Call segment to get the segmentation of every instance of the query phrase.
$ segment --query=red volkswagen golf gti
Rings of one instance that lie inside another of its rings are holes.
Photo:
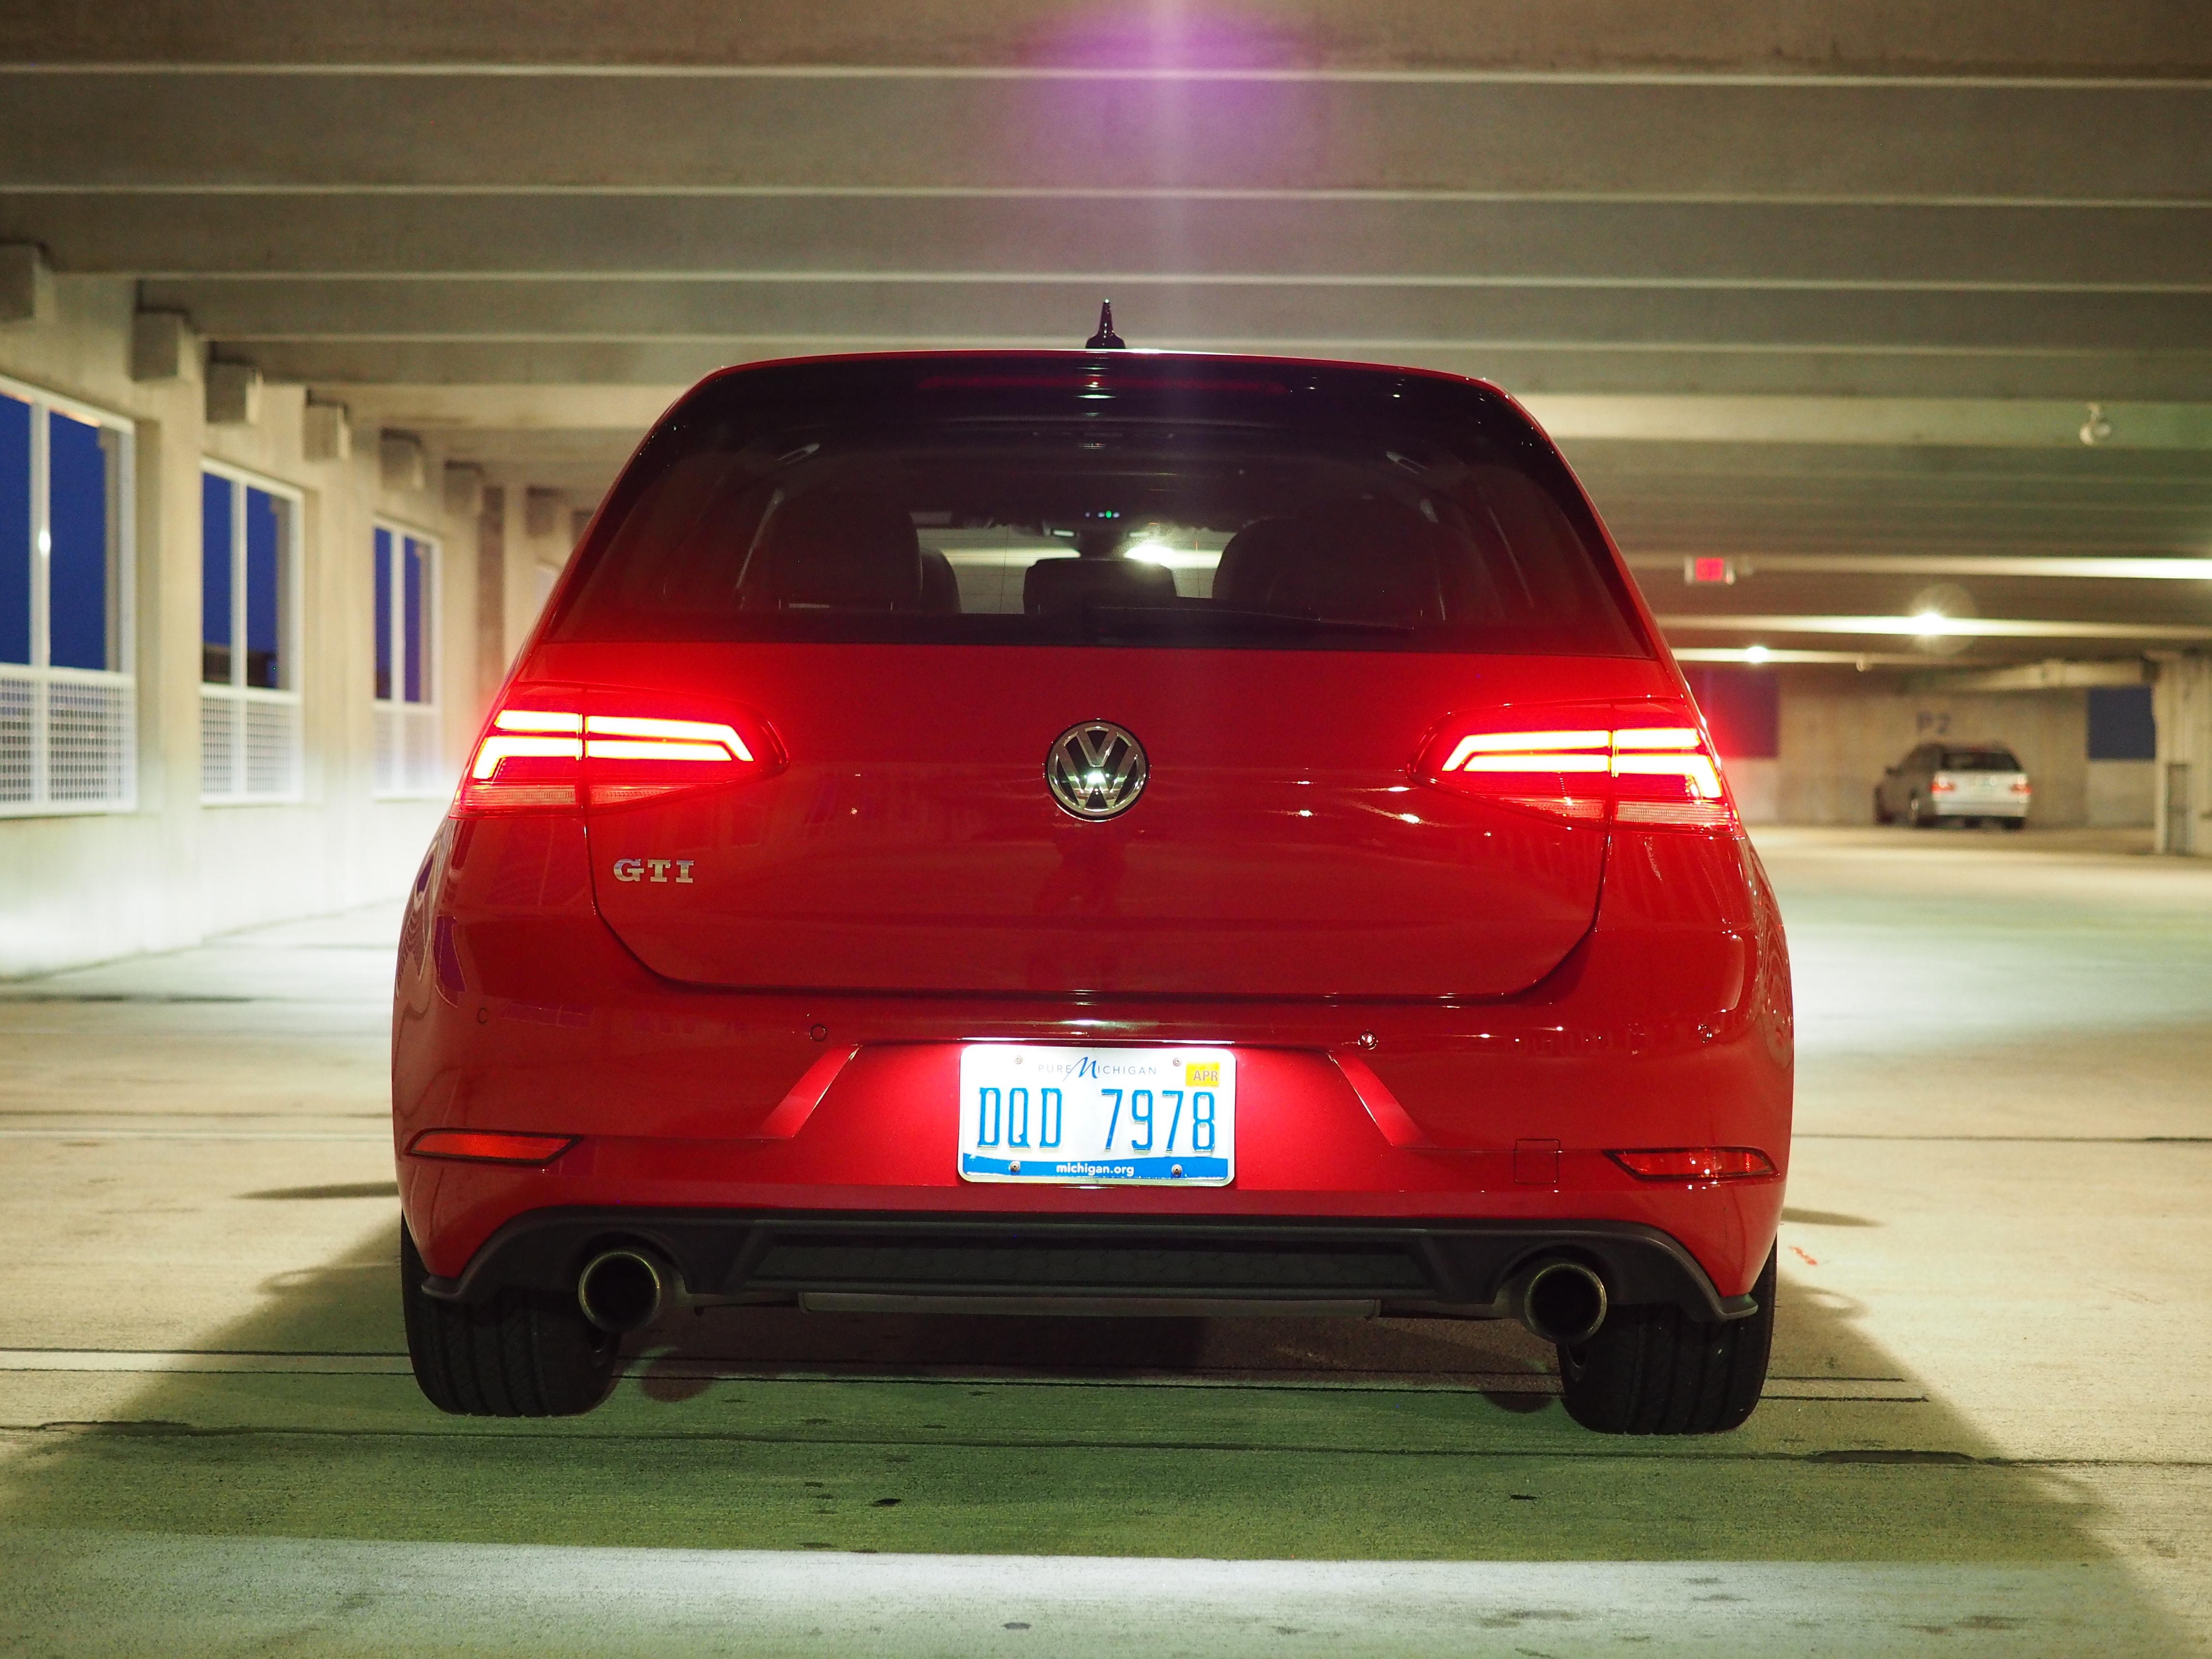
[[[621,1339],[676,1302],[832,1310],[1516,1318],[1559,1349],[1566,1408],[1589,1428],[1637,1433],[1725,1430],[1753,1409],[1767,1364],[1791,1103],[1791,1011],[1782,927],[1696,707],[1597,517],[1552,444],[1516,403],[1481,382],[1371,366],[1103,351],[857,356],[744,367],[710,377],[661,420],[622,474],[494,708],[412,891],[399,957],[392,1062],[406,1322],[416,1376],[441,1409],[513,1416],[584,1412],[610,1391]]]

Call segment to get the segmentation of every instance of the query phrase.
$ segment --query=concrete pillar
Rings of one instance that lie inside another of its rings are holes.
[[[2153,701],[2157,730],[2155,846],[2160,853],[2212,858],[2212,653],[2181,653],[2159,663]]]
[[[501,487],[485,487],[482,489],[477,523],[477,563],[476,645],[477,703],[486,707],[504,678],[507,661],[506,644],[507,521],[510,491]]]

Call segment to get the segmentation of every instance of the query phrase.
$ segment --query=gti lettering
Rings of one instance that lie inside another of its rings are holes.
[[[624,883],[635,883],[647,878],[646,872],[651,870],[650,881],[667,885],[670,881],[668,872],[672,866],[675,870],[674,884],[696,884],[692,873],[697,860],[659,859],[626,859],[614,861],[611,871],[616,880]]]
[[[693,878],[690,872],[694,866],[696,861],[690,860],[679,860],[675,861],[675,866],[677,870],[676,883],[679,884],[693,884]]]
[[[612,868],[612,873],[617,881],[624,883],[636,883],[642,878],[644,865],[642,860],[633,859],[622,859],[614,862]]]
[[[665,884],[668,881],[668,872],[672,861],[665,859],[649,859],[645,861],[653,872],[650,878],[653,883]]]

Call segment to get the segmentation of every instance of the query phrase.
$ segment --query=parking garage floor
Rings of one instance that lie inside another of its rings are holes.
[[[656,1328],[606,1408],[571,1423],[441,1419],[407,1376],[393,1284],[397,1213],[384,1116],[385,1006],[394,908],[261,930],[185,953],[0,987],[0,1137],[10,1178],[0,1185],[0,1649],[10,1653],[1166,1655],[2145,1653],[2212,1650],[2212,867],[2150,858],[2127,835],[1790,830],[1759,836],[1790,922],[1801,1014],[1800,1105],[1773,1379],[1747,1428],[1710,1441],[1617,1442],[1579,1431],[1559,1409],[1547,1352],[1513,1328],[1406,1322],[1121,1324],[711,1313]]]

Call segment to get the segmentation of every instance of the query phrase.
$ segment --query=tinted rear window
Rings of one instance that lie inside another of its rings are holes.
[[[2023,769],[2016,757],[2010,751],[1995,749],[1954,750],[1946,750],[1942,757],[1940,769],[1955,772],[2016,772]]]
[[[1649,655],[1588,507],[1551,447],[1505,402],[1473,387],[1377,371],[1296,369],[1270,380],[1240,367],[1153,358],[1095,374],[1064,358],[941,364],[900,359],[795,365],[730,377],[696,393],[651,440],[617,486],[554,629],[559,639],[1235,646]]]

